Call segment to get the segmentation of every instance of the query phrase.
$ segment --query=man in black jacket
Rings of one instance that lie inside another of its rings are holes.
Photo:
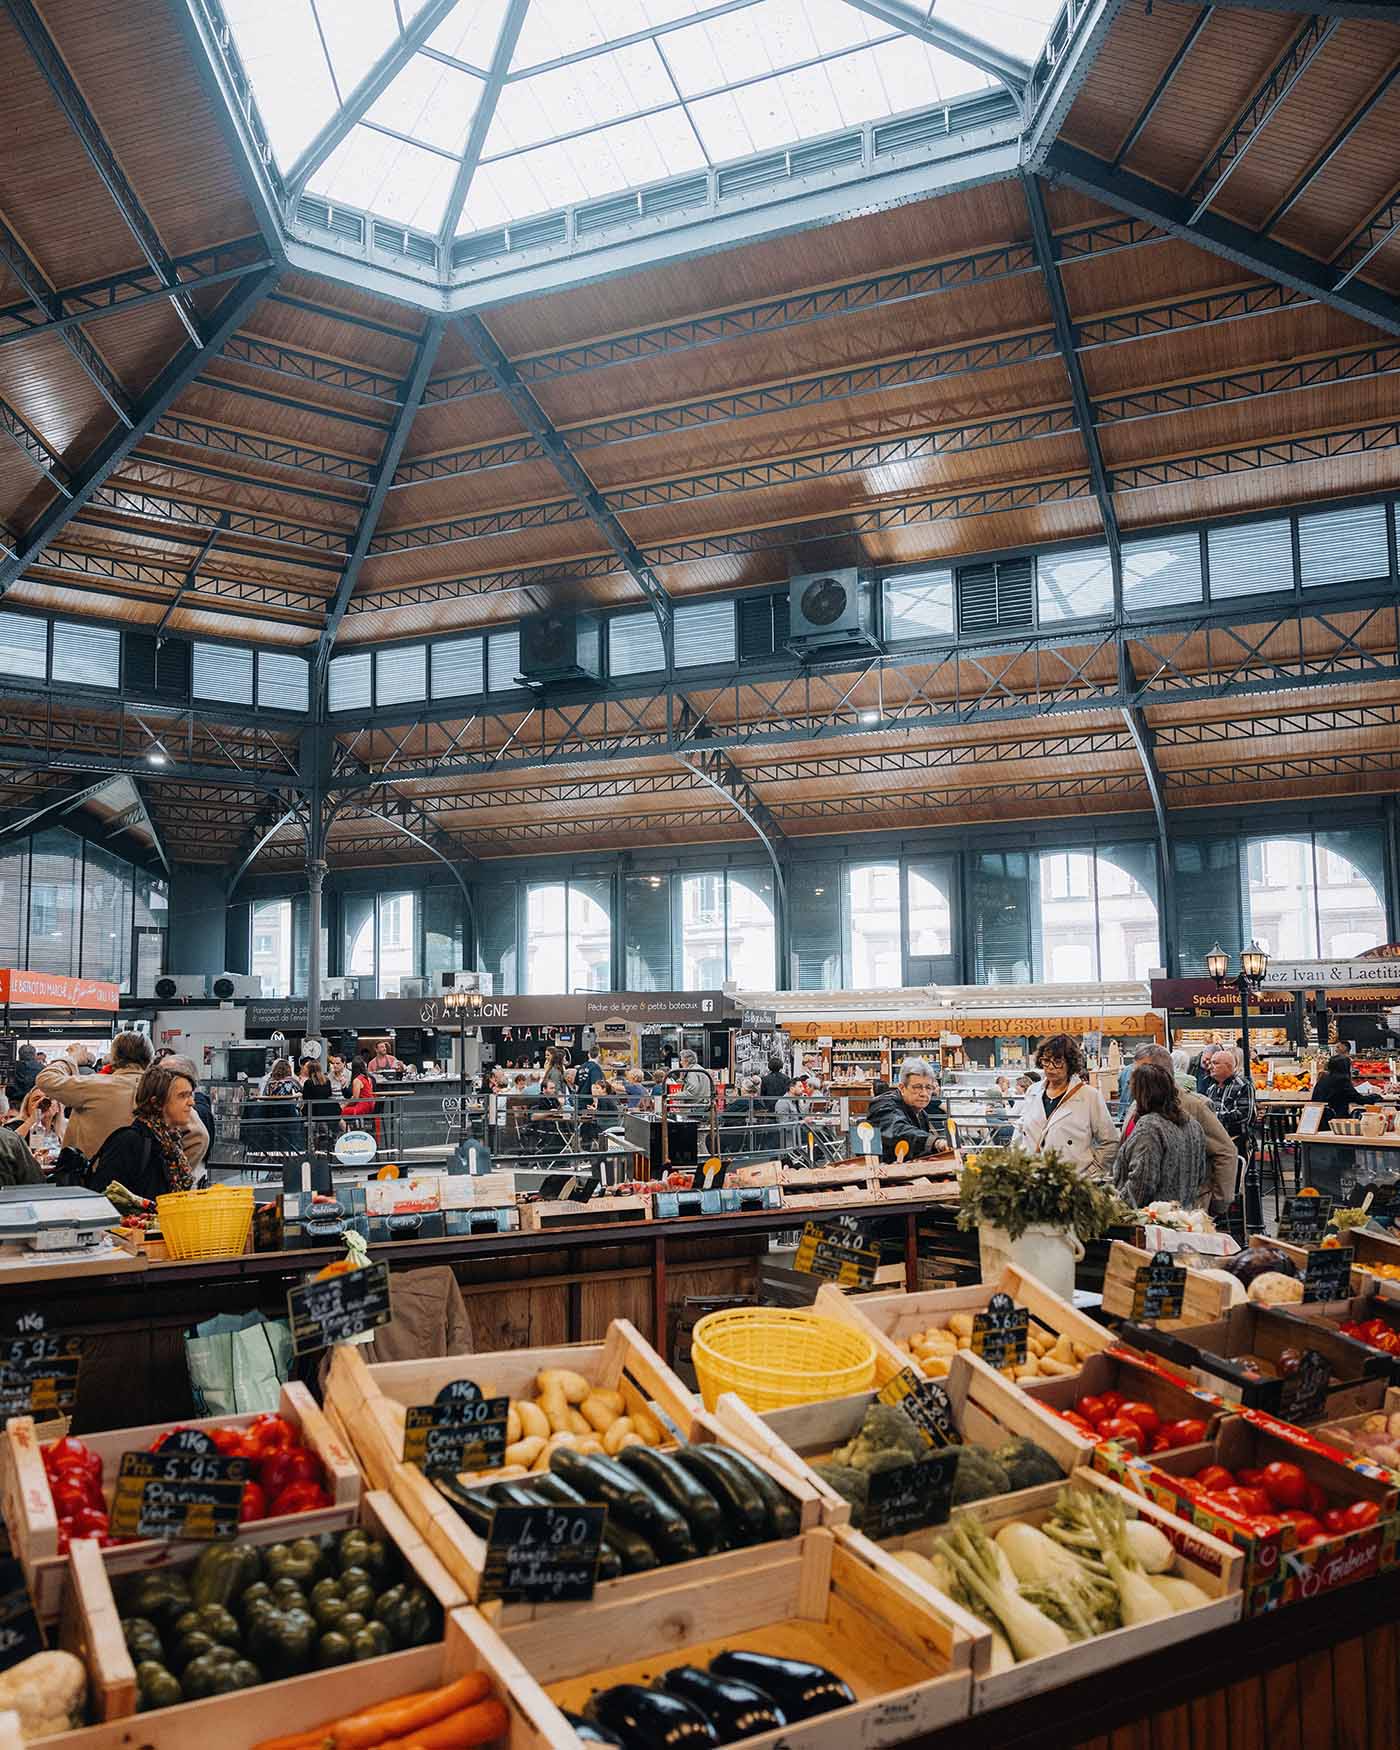
[[[787,1095],[791,1079],[785,1067],[781,1054],[773,1053],[768,1060],[768,1071],[763,1077],[758,1091],[762,1098],[771,1102]]]
[[[931,1065],[924,1058],[905,1059],[900,1068],[898,1085],[873,1098],[866,1117],[880,1129],[884,1162],[895,1161],[898,1142],[907,1142],[907,1157],[913,1158],[936,1152],[941,1145],[941,1137],[932,1120],[942,1116],[942,1105],[935,1098],[936,1083]]]

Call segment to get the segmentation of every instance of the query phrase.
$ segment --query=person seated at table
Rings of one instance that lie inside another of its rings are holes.
[[[375,1086],[366,1061],[361,1057],[356,1057],[351,1063],[350,1099],[341,1106],[342,1116],[348,1118],[362,1118],[372,1115],[375,1110]]]
[[[1339,1053],[1329,1057],[1324,1073],[1315,1082],[1310,1095],[1310,1101],[1326,1103],[1326,1110],[1323,1120],[1323,1129],[1330,1128],[1332,1119],[1348,1117],[1353,1106],[1379,1103],[1378,1096],[1361,1092],[1352,1081],[1350,1056]]]
[[[591,1101],[580,1106],[580,1133],[585,1148],[591,1150],[601,1147],[604,1131],[617,1121],[623,1102],[610,1083],[604,1080],[593,1084]]]
[[[762,1096],[763,1079],[750,1075],[741,1081],[739,1096],[726,1102],[720,1118],[720,1143],[725,1152],[742,1153],[771,1150],[776,1144],[771,1122],[772,1104]],[[777,1104],[789,1103],[789,1096],[785,1093]]]
[[[280,1058],[273,1062],[266,1076],[262,1092],[265,1097],[299,1097],[302,1091],[301,1084],[295,1077],[290,1059]]]

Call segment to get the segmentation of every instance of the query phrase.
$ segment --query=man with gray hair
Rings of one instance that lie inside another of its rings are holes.
[[[1140,1044],[1123,1064],[1120,1070],[1117,1098],[1117,1109],[1120,1123],[1129,1103],[1129,1084],[1133,1068],[1139,1063],[1149,1061],[1153,1046],[1150,1042]]]
[[[709,1073],[699,1067],[696,1052],[686,1049],[680,1053],[680,1066],[682,1074],[682,1083],[679,1099],[680,1104],[695,1114],[708,1113],[714,1102],[714,1083]]]
[[[873,1100],[866,1115],[869,1122],[879,1128],[882,1144],[882,1159],[887,1162],[895,1161],[898,1143],[905,1142],[907,1157],[912,1158],[938,1152],[943,1140],[931,1120],[942,1115],[942,1105],[936,1100],[937,1084],[932,1065],[923,1058],[908,1058],[901,1063],[897,1086],[886,1090]]]
[[[1182,1088],[1178,1080],[1181,1106],[1187,1117],[1196,1118],[1204,1135],[1210,1178],[1208,1209],[1213,1216],[1224,1214],[1233,1200],[1238,1166],[1238,1156],[1234,1143],[1216,1115],[1210,1101],[1203,1096]],[[1154,1063],[1170,1074],[1174,1073],[1173,1054],[1163,1046],[1154,1044],[1139,1048],[1134,1060]],[[1134,1122],[1135,1108],[1129,1107],[1123,1127],[1125,1140]]]
[[[1239,1073],[1237,1056],[1229,1047],[1221,1046],[1215,1050],[1210,1063],[1211,1082],[1206,1095],[1220,1123],[1232,1139],[1240,1156],[1247,1157],[1251,1144],[1255,1107],[1253,1087],[1247,1075]]]

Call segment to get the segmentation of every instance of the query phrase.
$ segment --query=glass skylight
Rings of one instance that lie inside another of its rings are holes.
[[[441,238],[478,232],[973,94],[996,83],[980,69],[840,0],[466,0],[444,7],[442,0],[224,0],[224,7],[282,174],[300,191]],[[1061,0],[935,0],[915,0],[911,10],[958,27],[1027,62],[1033,62]]]

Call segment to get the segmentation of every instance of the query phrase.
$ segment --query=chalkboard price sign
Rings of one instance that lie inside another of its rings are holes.
[[[287,1296],[294,1354],[300,1356],[322,1350],[387,1324],[391,1317],[388,1263],[380,1262],[330,1278],[312,1281],[290,1290]]]
[[[209,1435],[198,1429],[180,1429],[169,1436],[158,1452],[128,1452],[122,1456],[111,1512],[112,1536],[160,1539],[164,1541],[231,1539],[237,1535],[243,1487],[253,1477],[251,1460],[221,1454]]]
[[[431,1405],[409,1407],[405,1415],[404,1461],[417,1464],[428,1474],[496,1469],[503,1466],[510,1398],[485,1399],[474,1381],[463,1379],[444,1386]]]
[[[43,1650],[44,1645],[20,1563],[9,1556],[0,1558],[0,1671],[6,1670],[34,1653]]]
[[[535,1506],[502,1506],[495,1509],[488,1538],[480,1596],[511,1602],[554,1602],[585,1601],[592,1598],[607,1508],[590,1505],[571,1507]]]
[[[1149,1320],[1181,1317],[1187,1276],[1185,1269],[1173,1263],[1171,1255],[1163,1250],[1153,1255],[1148,1264],[1135,1271],[1132,1316],[1136,1320]]]
[[[78,1337],[46,1330],[43,1314],[34,1310],[21,1315],[10,1330],[0,1336],[0,1421],[12,1415],[31,1415],[40,1420],[73,1412],[77,1399],[81,1341]]]
[[[949,1516],[958,1455],[956,1449],[945,1449],[908,1465],[876,1473],[869,1478],[863,1529],[870,1538],[880,1540],[945,1522]]]
[[[991,1296],[986,1310],[974,1317],[970,1349],[985,1360],[990,1367],[1000,1369],[1009,1364],[1024,1365],[1026,1359],[1029,1313],[1027,1309],[1017,1307],[1008,1294],[996,1293]]]
[[[1306,1348],[1294,1373],[1284,1378],[1280,1399],[1280,1416],[1289,1422],[1301,1424],[1319,1419],[1326,1411],[1331,1372],[1327,1359],[1318,1350]]]
[[[1350,1274],[1355,1254],[1354,1247],[1318,1247],[1309,1251],[1303,1281],[1303,1301],[1334,1301],[1350,1297]]]
[[[879,1248],[866,1242],[859,1228],[843,1223],[822,1223],[809,1221],[804,1224],[793,1267],[796,1271],[811,1274],[845,1287],[872,1283],[879,1263]]]
[[[1278,1237],[1300,1243],[1317,1243],[1324,1237],[1333,1209],[1333,1198],[1317,1194],[1292,1196],[1284,1199],[1278,1226]]]
[[[912,1367],[902,1369],[881,1387],[877,1394],[880,1401],[899,1406],[911,1420],[930,1447],[945,1447],[962,1443],[955,1425],[950,1398],[941,1383],[920,1377]]]

